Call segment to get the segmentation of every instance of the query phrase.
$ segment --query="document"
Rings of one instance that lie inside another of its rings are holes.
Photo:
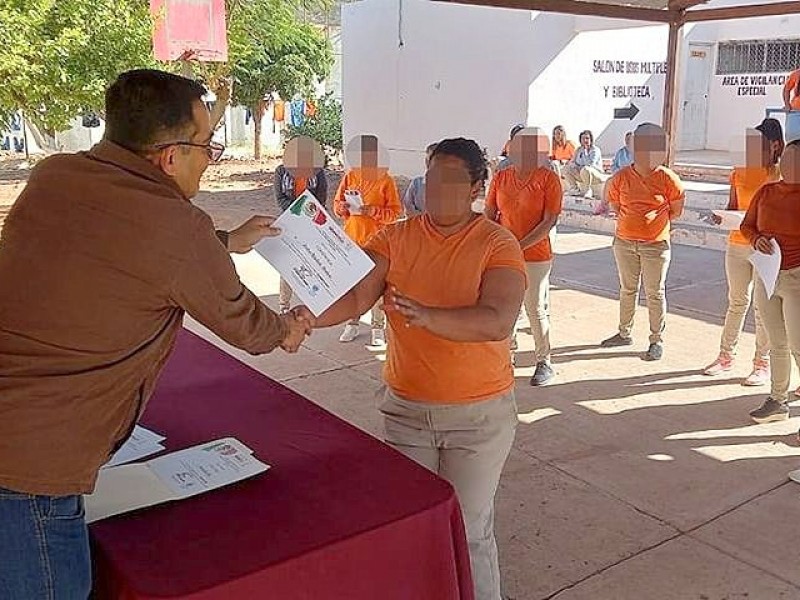
[[[282,230],[281,236],[263,239],[255,248],[281,275],[290,285],[301,301],[315,316],[319,316],[363,279],[375,266],[367,254],[350,239],[310,192],[306,191],[273,224]]]
[[[777,242],[773,239],[771,239],[773,250],[773,254],[769,255],[756,250],[749,258],[762,282],[766,290],[768,298],[772,297],[774,293],[780,269],[781,261],[781,251]]]
[[[350,213],[357,215],[361,215],[364,204],[363,198],[358,190],[351,190],[349,189],[344,191],[344,199]]]
[[[162,456],[145,463],[129,464],[100,470],[94,493],[85,497],[86,519],[88,523],[131,511],[200,494],[250,478],[267,470],[269,466],[256,459],[249,448],[234,438],[225,438]]]
[[[713,210],[712,213],[722,219],[721,223],[719,223],[719,227],[724,230],[738,230],[740,227],[746,213],[746,211],[730,210]]]
[[[108,468],[131,462],[137,461],[165,450],[164,445],[160,443],[165,440],[164,436],[158,434],[136,424],[130,437],[102,468]]]

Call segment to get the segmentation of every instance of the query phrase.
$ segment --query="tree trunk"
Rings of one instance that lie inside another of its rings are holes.
[[[262,120],[266,110],[266,103],[261,99],[256,107],[251,108],[254,121],[254,158],[258,161],[261,157],[261,144],[262,124]]]

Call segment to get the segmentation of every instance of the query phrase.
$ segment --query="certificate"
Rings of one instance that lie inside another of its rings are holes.
[[[269,466],[256,459],[249,448],[234,438],[225,438],[162,456],[145,463],[130,464],[102,469],[99,474],[94,493],[85,497],[86,519],[88,523],[141,508],[186,498],[216,489],[254,476],[267,470]]]
[[[348,292],[374,268],[374,262],[345,233],[310,192],[306,191],[273,224],[282,231],[281,236],[263,239],[255,248],[280,274],[289,284],[305,306],[317,317]]]

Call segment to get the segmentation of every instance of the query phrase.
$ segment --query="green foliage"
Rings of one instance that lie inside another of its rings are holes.
[[[287,138],[301,135],[308,136],[320,143],[329,159],[339,156],[343,150],[342,113],[342,103],[336,99],[330,93],[318,100],[316,113],[313,117],[307,118],[302,126],[289,126]]]
[[[151,19],[147,2],[140,0],[0,0],[0,31],[4,32],[0,53],[0,120],[16,109],[24,110],[27,117],[44,130],[50,132],[65,129],[75,116],[85,111],[102,111],[105,89],[119,73],[129,69],[155,66],[151,48]]]

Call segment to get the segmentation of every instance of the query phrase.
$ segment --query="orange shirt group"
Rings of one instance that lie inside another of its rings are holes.
[[[797,199],[800,194],[800,184],[790,184],[783,181],[778,181],[763,185],[756,193],[741,225],[741,233],[752,244],[758,236],[765,236],[776,240],[781,250],[781,270],[790,270],[800,267],[800,203]]]
[[[685,196],[683,186],[678,176],[672,170],[660,166],[644,177],[631,165],[621,170],[607,182],[607,194],[610,202],[618,207],[616,237],[629,241],[653,242],[670,240],[670,209],[672,204],[683,200]]]
[[[479,215],[463,230],[446,238],[434,228],[426,214],[381,229],[366,245],[366,249],[388,259],[387,285],[396,287],[402,293],[426,306],[442,308],[454,308],[474,305],[479,300],[483,276],[489,269],[511,268],[525,275],[525,266],[519,243],[509,231]],[[471,343],[449,341],[423,328],[406,326],[406,319],[398,311],[387,311],[390,330],[385,376],[386,383],[401,397],[414,401],[437,403],[470,403],[502,395],[514,387],[514,375],[508,349],[508,341]]]
[[[533,170],[525,180],[520,180],[516,166],[499,172],[492,181],[486,199],[486,206],[498,210],[500,217],[499,222],[513,233],[517,240],[521,240],[543,221],[546,212],[556,216],[561,212],[563,194],[560,179],[550,168],[542,167]],[[524,257],[527,262],[541,262],[551,260],[553,256],[549,235],[536,244],[524,249]]]
[[[394,222],[402,212],[402,207],[398,191],[395,182],[389,174],[384,172],[376,177],[365,177],[363,169],[352,169],[347,173],[341,182],[334,198],[334,211],[337,216],[344,219],[344,230],[355,243],[362,247],[366,244],[370,237],[387,225]],[[357,190],[360,194],[364,205],[370,213],[365,215],[348,214],[346,202],[344,197],[347,190]]]

